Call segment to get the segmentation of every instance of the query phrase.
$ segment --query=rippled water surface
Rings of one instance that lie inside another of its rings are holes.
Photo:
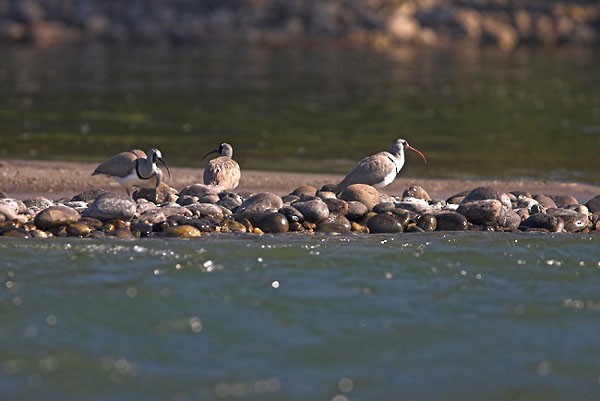
[[[106,241],[94,240],[0,240],[0,400],[216,400],[220,399],[269,400],[595,400],[600,391],[600,237],[596,235],[522,235],[491,233],[467,233],[356,237],[224,236],[191,240]]]

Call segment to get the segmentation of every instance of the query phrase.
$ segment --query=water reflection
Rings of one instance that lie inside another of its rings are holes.
[[[598,182],[593,158],[600,148],[600,95],[596,89],[600,82],[600,56],[589,49],[520,49],[510,54],[484,47],[466,47],[458,49],[401,48],[385,53],[353,48],[323,47],[273,48],[217,45],[131,48],[95,45],[54,48],[5,47],[0,65],[0,115],[4,125],[0,138],[0,157],[79,158],[103,159],[89,143],[102,144],[108,154],[133,146],[144,148],[155,146],[162,148],[172,164],[197,165],[197,154],[224,140],[235,144],[243,167],[344,173],[362,156],[387,148],[394,137],[406,137],[425,151],[432,162],[426,167],[408,163],[403,174],[433,177],[479,177],[512,178],[519,176]]]

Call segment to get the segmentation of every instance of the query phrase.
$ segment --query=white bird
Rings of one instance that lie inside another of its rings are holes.
[[[131,198],[132,194],[132,188],[136,187],[141,188],[152,188],[156,189],[162,181],[163,174],[160,168],[156,164],[157,161],[162,163],[165,167],[170,177],[170,171],[166,163],[163,161],[161,152],[157,149],[149,149],[147,157],[144,152],[138,149],[135,149],[130,151],[122,152],[113,156],[98,166],[91,175],[104,175],[114,179],[126,188],[127,193]]]
[[[402,139],[397,139],[393,144],[390,152],[384,151],[375,154],[362,159],[354,169],[350,171],[340,183],[335,187],[334,191],[336,194],[341,192],[347,187],[353,184],[365,184],[370,185],[376,188],[382,188],[390,184],[403,167],[405,160],[404,150],[406,149],[414,151],[422,157],[425,163],[427,163],[425,156],[418,150],[410,146],[406,140]]]
[[[220,156],[209,161],[204,169],[203,180],[205,185],[212,185],[221,186],[225,190],[235,189],[239,184],[241,177],[241,171],[237,162],[232,159],[233,153],[233,147],[227,143],[222,143],[215,149],[203,156],[202,160],[212,153],[218,153]]]

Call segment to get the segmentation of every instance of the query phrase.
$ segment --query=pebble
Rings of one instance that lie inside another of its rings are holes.
[[[371,233],[398,233],[403,232],[403,228],[399,221],[392,216],[388,214],[376,214],[367,221],[367,227]]]
[[[201,236],[201,231],[197,228],[191,225],[181,225],[179,226],[166,227],[162,232],[166,237],[186,238],[192,238]]]
[[[348,212],[346,213],[346,217],[351,220],[357,220],[361,218],[366,215],[369,211],[366,205],[361,202],[357,201],[349,201],[348,204]]]
[[[250,221],[254,225],[256,226],[262,216],[267,213],[277,211],[284,206],[281,198],[275,194],[268,192],[263,193],[259,193],[252,196],[247,199],[239,206],[234,215],[236,221],[240,221],[246,219]]]
[[[217,205],[212,203],[194,203],[189,205],[185,206],[185,208],[192,212],[193,215],[199,217],[207,217],[221,219],[225,216],[223,209]],[[231,214],[230,210],[228,214]]]
[[[307,201],[300,201],[293,204],[293,207],[297,209],[304,217],[304,221],[310,222],[316,224],[322,223],[326,221],[329,215],[329,209],[327,204],[317,197],[316,199],[311,200]]]
[[[51,206],[45,209],[36,215],[34,222],[35,226],[40,229],[47,229],[71,224],[77,222],[80,218],[79,212],[72,208],[65,206],[58,205],[54,206]]]
[[[468,229],[468,222],[466,217],[456,212],[450,211],[439,213],[435,215],[437,223],[436,231],[464,231]]]
[[[600,212],[600,195],[597,196],[589,200],[585,205],[588,209],[590,213],[593,213]]]
[[[136,211],[136,205],[126,194],[119,194],[107,193],[96,198],[89,208],[85,210],[82,216],[95,218],[104,221],[114,219],[131,219],[134,215]]]
[[[426,213],[418,217],[417,222],[417,226],[421,228],[422,230],[427,231],[435,231],[437,227],[437,219],[434,215],[430,213]]]
[[[363,184],[353,184],[344,189],[340,194],[338,198],[348,201],[357,201],[363,203],[367,207],[368,211],[372,211],[375,206],[380,202],[380,195],[376,188],[369,185]]]
[[[429,195],[422,186],[412,185],[403,191],[402,198],[414,198],[421,199],[427,202],[431,201],[431,199]]]
[[[469,223],[485,226],[500,222],[499,221],[502,216],[503,208],[502,203],[496,199],[487,199],[467,202],[465,198],[459,207],[456,212],[463,215]]]
[[[289,223],[287,218],[282,214],[278,212],[271,212],[263,215],[259,222],[257,226],[265,233],[284,233],[289,231]]]
[[[553,232],[559,232],[563,230],[564,224],[563,220],[559,217],[553,215],[549,215],[540,213],[537,213],[530,216],[526,219],[522,221],[518,229],[524,231],[539,230],[543,230]]]

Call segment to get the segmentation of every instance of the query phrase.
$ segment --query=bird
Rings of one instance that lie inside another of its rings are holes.
[[[217,148],[212,150],[202,157],[202,161],[211,154],[216,153],[220,154],[220,156],[213,159],[208,162],[204,170],[203,179],[205,185],[210,185],[221,186],[225,190],[230,190],[238,187],[241,176],[241,171],[237,162],[232,159],[233,153],[233,147],[228,143],[221,143]]]
[[[128,195],[132,198],[132,190],[134,187],[143,188],[152,188],[156,189],[162,181],[163,174],[161,169],[156,165],[156,161],[162,163],[165,167],[170,177],[170,172],[169,168],[162,158],[160,150],[154,148],[149,150],[147,156],[142,150],[136,149],[119,153],[113,156],[98,166],[91,175],[104,175],[114,179],[125,187]]]
[[[358,165],[348,173],[342,181],[335,187],[334,192],[337,194],[341,193],[345,188],[353,184],[365,184],[370,185],[376,188],[382,188],[390,184],[395,178],[402,168],[405,162],[404,149],[411,150],[419,154],[426,164],[427,161],[423,153],[409,145],[407,141],[403,139],[398,139],[393,142],[390,152],[384,151],[366,157],[359,161]]]

